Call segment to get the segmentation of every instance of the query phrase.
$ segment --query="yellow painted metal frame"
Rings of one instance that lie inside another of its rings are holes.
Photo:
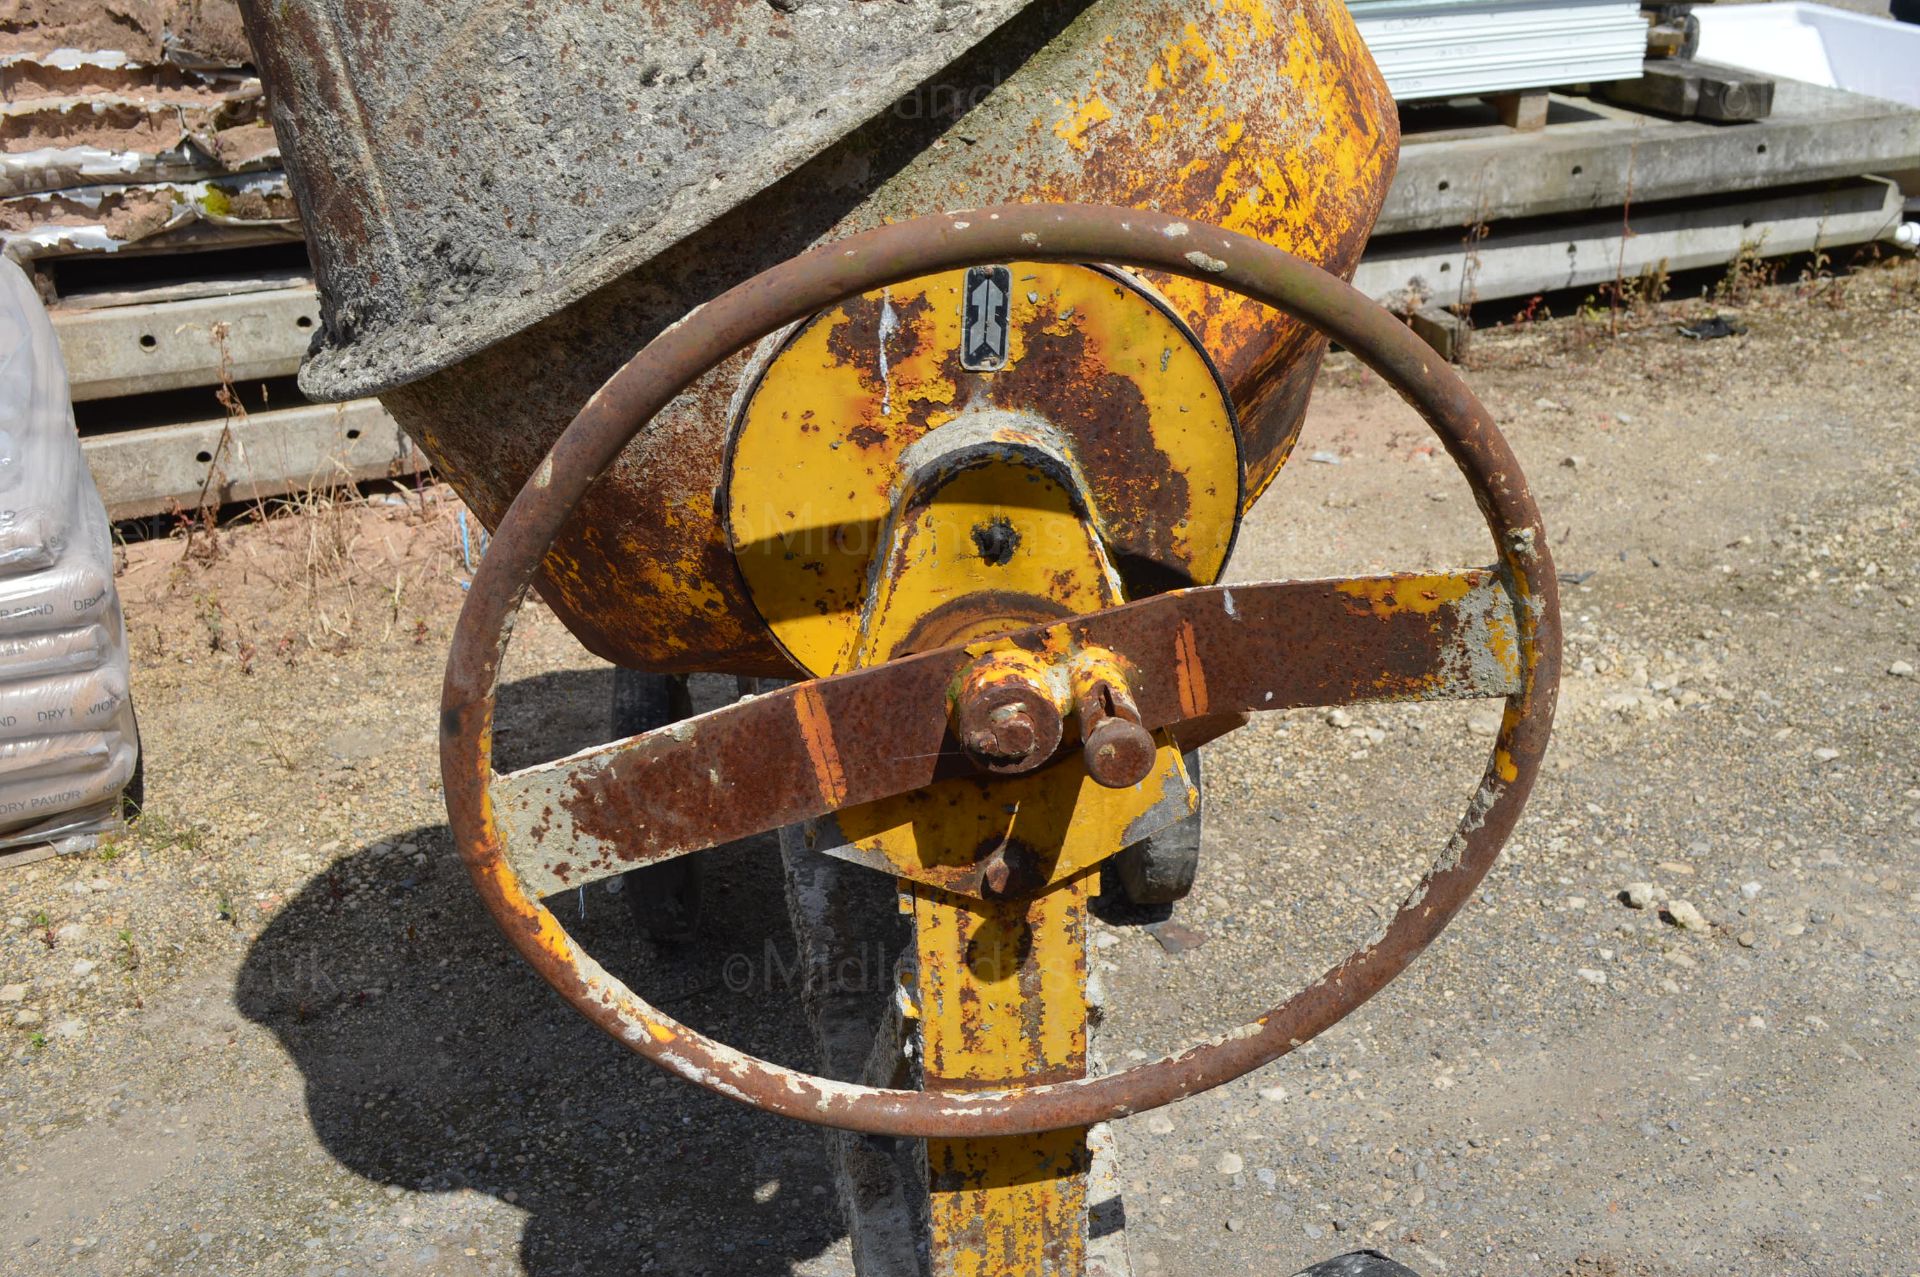
[[[991,373],[961,367],[964,271],[941,273],[864,296],[807,321],[763,349],[762,366],[735,414],[723,501],[736,558],[755,606],[792,659],[815,674],[832,674],[959,642],[994,660],[994,636],[1023,625],[1103,610],[1127,599],[1109,547],[1150,545],[1192,582],[1212,582],[1226,566],[1242,505],[1238,421],[1212,361],[1172,310],[1139,279],[1107,268],[1013,262],[1008,361]],[[1060,1082],[1087,1068],[1086,915],[1100,860],[1198,806],[1177,745],[1163,736],[1146,780],[1121,790],[1094,783],[1077,750],[1036,773],[959,777],[836,815],[846,854],[899,875],[902,906],[914,919],[922,1085],[960,1091]],[[1086,1237],[1086,1131],[1023,1137],[928,1141],[933,1277],[1081,1277]],[[1067,714],[1088,678],[1124,688],[1125,672],[1100,664],[1097,653],[1060,653],[1054,709]],[[993,855],[1022,856],[1017,888],[998,898],[981,872]]]
[[[841,833],[901,871],[902,905],[914,922],[922,1082],[927,1089],[961,1091],[1058,1082],[1085,1074],[1088,1047],[1086,915],[1100,860],[1119,849],[1138,820],[1176,793],[1188,812],[1198,803],[1177,748],[1163,740],[1155,773],[1131,790],[1111,790],[1092,783],[1077,755],[1039,772],[1008,778],[962,778],[839,814]],[[978,601],[971,623],[987,635],[1015,623],[996,606],[1020,612],[1037,597],[1064,614],[1091,613],[1124,601],[1084,499],[1015,454],[932,477],[928,492],[912,489],[921,476],[907,475],[850,664],[873,664],[904,653],[929,617],[948,611],[956,601]],[[1088,1151],[1084,1129],[1031,1136],[929,1140],[927,1146],[932,1277],[1081,1277],[1085,1263]],[[1042,860],[1047,882],[1035,893],[999,900],[949,891],[912,876],[928,866],[974,866],[987,848],[1015,839]],[[1003,524],[1017,548],[1001,563],[979,554],[971,531],[993,521]]]
[[[1113,525],[1102,531],[1123,544],[1133,535],[1167,544],[1193,583],[1210,584],[1224,567],[1240,514],[1238,445],[1233,414],[1211,362],[1186,329],[1137,279],[1091,266],[1013,263],[1008,365],[998,373],[968,373],[958,365],[965,271],[944,273],[871,294],[817,317],[787,336],[762,372],[738,417],[731,446],[725,502],[735,554],[755,606],[795,663],[816,674],[845,667],[861,632],[874,556],[883,550],[883,525],[894,507],[901,454],[918,440],[967,411],[1002,405],[993,401],[1014,383],[1033,343],[1051,338],[1082,353],[1042,395],[1080,405],[1100,397],[1119,404],[1112,378],[1127,383],[1147,412],[1146,435],[1158,455],[1123,486],[1086,455],[1092,497]],[[1125,526],[1169,504],[1149,488],[1183,482],[1187,490],[1174,526],[1150,530]],[[1108,444],[1097,427],[1079,428],[1043,406],[1041,412],[1086,454]],[[1008,501],[1005,493],[980,495],[983,502]]]

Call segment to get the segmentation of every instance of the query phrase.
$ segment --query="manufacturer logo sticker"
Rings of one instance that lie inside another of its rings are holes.
[[[963,297],[962,366],[969,371],[996,371],[1005,367],[1008,358],[1011,279],[1009,268],[1004,266],[971,267],[967,274]]]

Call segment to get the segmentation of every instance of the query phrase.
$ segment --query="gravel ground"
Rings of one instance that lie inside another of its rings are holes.
[[[1428,1274],[1920,1274],[1916,924],[1920,924],[1920,553],[1920,272],[1910,262],[1827,283],[1757,292],[1739,312],[1749,336],[1701,344],[1674,335],[1681,307],[1639,312],[1617,340],[1590,317],[1480,334],[1469,374],[1523,458],[1554,530],[1570,639],[1560,729],[1534,804],[1478,901],[1408,975],[1327,1038],[1255,1076],[1118,1130],[1135,1262],[1141,1274],[1276,1273],[1372,1244]],[[305,515],[127,549],[123,574],[147,748],[148,815],[99,855],[0,871],[0,1199],[7,1270],[21,1273],[806,1274],[835,1272],[845,1256],[816,1133],[711,1098],[655,1072],[574,1018],[510,953],[478,910],[441,825],[432,706],[464,575],[455,502],[436,492],[391,504],[315,503]],[[1116,1065],[1227,1026],[1269,1004],[1363,937],[1441,842],[1479,774],[1491,723],[1484,706],[1454,705],[1269,716],[1210,751],[1210,821],[1200,887],[1178,915],[1205,943],[1176,955],[1139,926],[1096,924],[1096,956],[1110,994],[1101,1050]],[[1242,579],[1484,561],[1471,500],[1414,417],[1365,372],[1338,356],[1325,374],[1302,450],[1247,527],[1234,571]],[[807,1036],[780,970],[789,949],[770,839],[721,851],[703,943],[664,955],[631,937],[620,900],[593,889],[560,910],[609,965],[697,1026],[777,1060],[808,1065]],[[511,766],[576,748],[602,733],[611,676],[537,608],[518,636],[500,733]]]

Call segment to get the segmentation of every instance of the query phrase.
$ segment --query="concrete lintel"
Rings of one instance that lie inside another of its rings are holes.
[[[1656,118],[1592,99],[1554,97],[1552,121],[1540,132],[1519,134],[1499,124],[1405,137],[1397,177],[1374,235],[1458,228],[1485,223],[1823,181],[1920,168],[1920,111],[1886,101],[1783,80],[1776,85],[1772,117],[1766,120],[1734,124]]]
[[[225,325],[225,351],[233,380],[241,381],[293,375],[306,351],[319,320],[318,297],[311,286],[296,286],[234,295],[82,309],[54,308],[51,314],[70,376],[73,400],[82,401],[220,383],[223,349],[215,325]]]
[[[225,483],[217,481],[206,495],[210,503],[246,502],[334,484],[419,473],[427,463],[376,401],[368,399],[333,405],[312,404],[255,414],[235,423],[233,436],[223,451],[219,445],[225,421],[212,420],[85,436],[81,447],[111,518],[122,519],[196,508],[215,458]]]
[[[1626,221],[1618,211],[1584,219],[1557,219],[1493,233],[1469,248],[1458,235],[1421,235],[1373,241],[1356,275],[1355,287],[1399,311],[1528,296],[1562,289],[1583,288],[1657,269],[1673,271],[1715,267],[1732,261],[1743,249],[1773,256],[1862,243],[1891,235],[1902,221],[1903,200],[1897,185],[1880,179],[1863,179],[1837,187],[1769,194],[1754,199],[1682,204],[1633,214],[1623,243]]]

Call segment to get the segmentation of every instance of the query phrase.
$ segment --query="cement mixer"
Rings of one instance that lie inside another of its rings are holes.
[[[512,945],[583,1015],[668,1072],[745,1104],[828,1128],[859,1273],[1015,1277],[1124,1273],[1125,1254],[1089,1216],[1107,1124],[1228,1082],[1287,1054],[1351,1012],[1407,966],[1463,906],[1515,826],[1548,746],[1560,660],[1556,585],[1542,520],[1514,457],[1474,395],[1407,328],[1347,286],[1394,172],[1394,104],[1338,0],[868,0],[485,6],[252,0],[246,11],[315,260],[324,320],[300,383],[320,399],[377,394],[493,535],[457,627],[441,713],[443,776],[451,825],[476,887]],[[1106,868],[1144,900],[1177,900],[1196,872],[1199,747],[1263,712],[1368,701],[1498,697],[1507,709],[1482,780],[1428,872],[1368,944],[1249,1024],[1117,1073],[1092,1067],[1087,910]],[[870,922],[835,906],[852,876],[883,874],[908,925],[891,986],[866,1018],[811,1004],[822,1060],[812,1073],[747,1056],[675,1020],[594,960],[543,901],[617,875],[684,925],[695,852],[777,828],[803,952],[860,944]],[[1461,471],[1491,534],[1488,567],[1222,587],[1240,523],[1289,458],[1329,338],[1351,351],[1419,409]],[[492,768],[495,689],[516,612],[533,589],[590,651],[628,671],[626,725],[611,744],[503,775]],[[699,716],[656,680],[697,670],[750,678],[757,693]],[[1367,1256],[1339,1272],[1404,1272]]]

